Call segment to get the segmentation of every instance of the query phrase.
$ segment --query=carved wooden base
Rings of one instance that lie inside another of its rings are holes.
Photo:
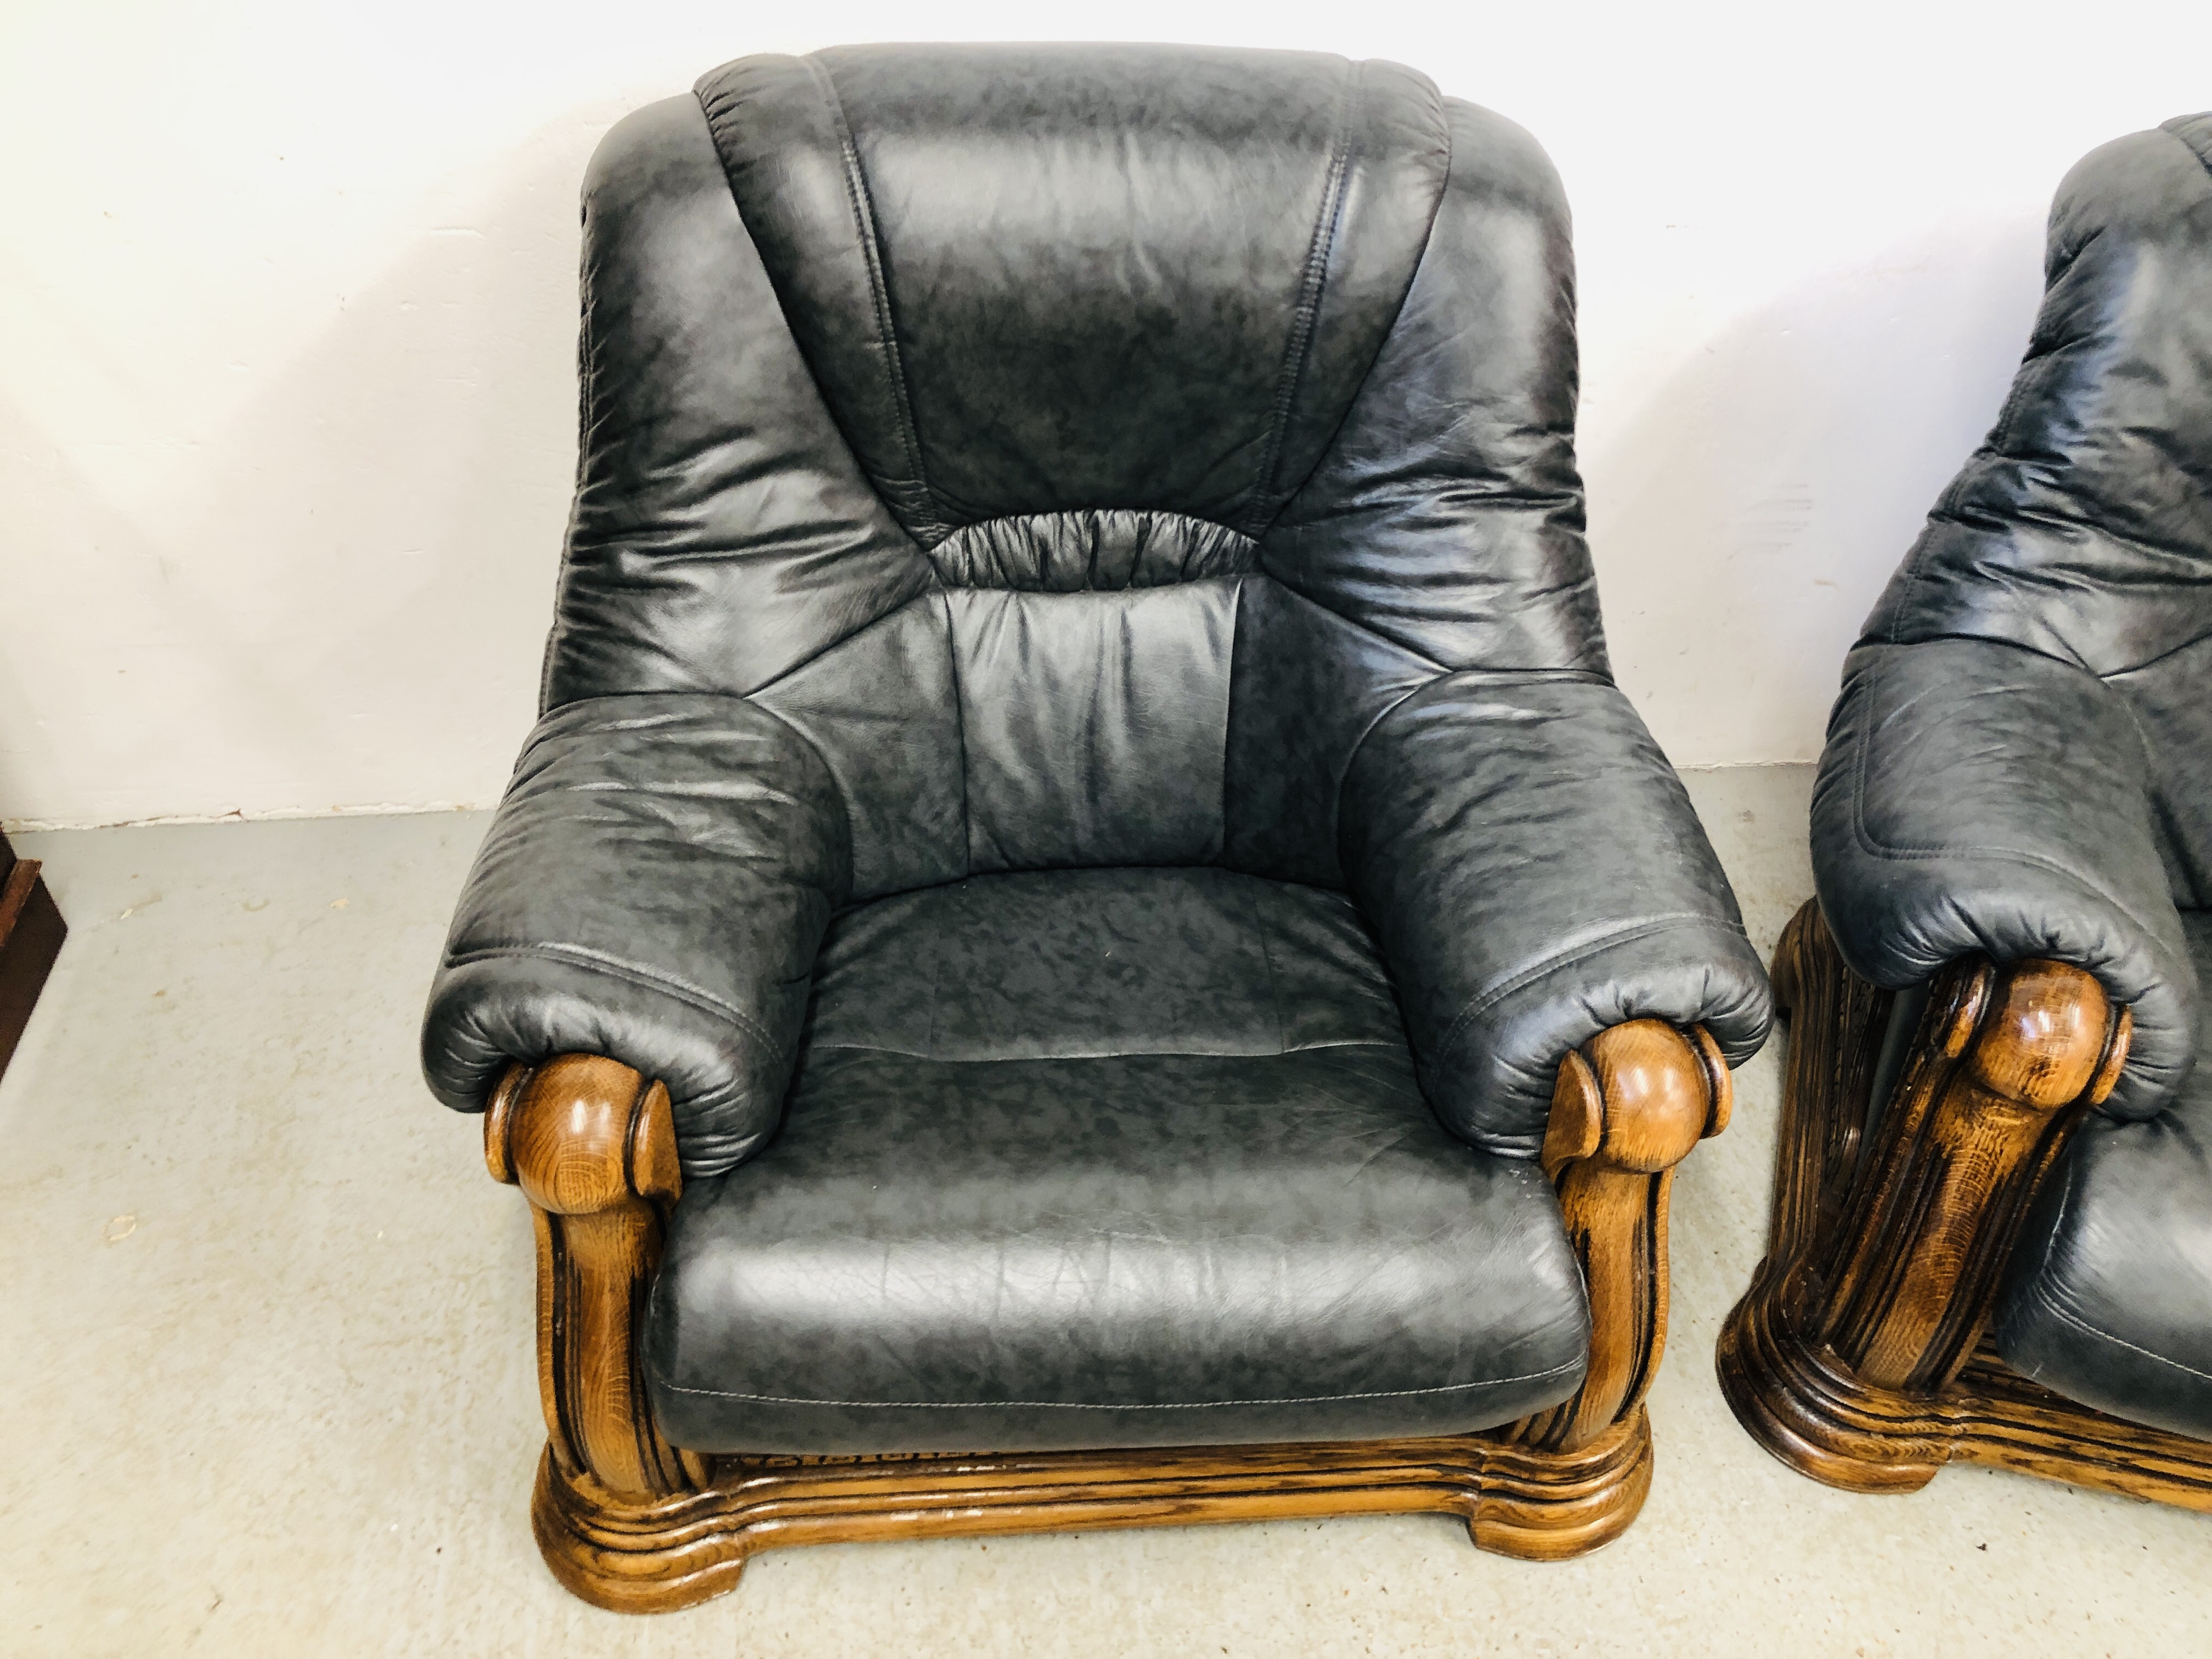
[[[1869,1133],[1866,1108],[1891,1000],[1848,974],[1813,905],[1786,932],[1774,969],[1778,993],[1792,1015],[1770,1254],[1724,1327],[1717,1358],[1723,1392],[1744,1429],[1780,1462],[1831,1486],[1866,1493],[1917,1491],[1948,1461],[1972,1462],[2212,1512],[2212,1444],[2125,1422],[2073,1402],[2014,1374],[1981,1339],[1983,1322],[2017,1222],[2081,1107],[2117,1075],[2128,1031],[2124,1012],[2107,1020],[2097,999],[2069,1061],[2079,1075],[2039,1103],[2049,1127],[2025,1112],[2011,1125],[1987,1085],[2018,1044],[2002,1018],[2007,1000],[2023,985],[2047,985],[2055,964],[1964,965],[1939,983],[1885,1112]],[[2009,1148],[1961,1147],[1966,1132],[1990,1123],[2018,1130]]]
[[[0,1073],[4,1073],[65,936],[67,927],[41,876],[39,860],[16,859],[4,836],[0,836]]]
[[[531,1506],[534,1534],[556,1577],[580,1598],[609,1610],[647,1613],[691,1606],[732,1588],[748,1557],[767,1548],[814,1543],[1431,1511],[1463,1516],[1478,1547],[1522,1559],[1564,1559],[1607,1544],[1633,1521],[1649,1491],[1653,1448],[1641,1405],[1575,1451],[1544,1451],[1474,1436],[1397,1442],[1012,1455],[822,1459],[732,1457],[714,1460],[706,1489],[660,1498],[625,1499],[585,1474],[568,1474],[550,1450],[541,1463]]]
[[[1649,1489],[1651,1448],[1644,1395],[1663,1351],[1667,1319],[1667,1207],[1673,1167],[1729,1119],[1730,1077],[1709,1033],[1639,1019],[1601,1032],[1562,1061],[1542,1156],[1588,1290],[1593,1337],[1583,1386],[1559,1405],[1484,1435],[1383,1442],[1066,1454],[848,1457],[708,1457],[670,1445],[654,1423],[640,1356],[640,1320],[662,1249],[665,1217],[683,1188],[668,1091],[607,1057],[573,1054],[509,1069],[488,1105],[484,1154],[494,1177],[520,1186],[531,1204],[538,1243],[538,1367],[549,1442],[532,1500],[533,1530],[560,1582],[587,1601],[617,1611],[651,1612],[690,1605],[732,1587],[750,1553],[788,1543],[1437,1510],[1465,1516],[1478,1547],[1522,1559],[1565,1559],[1607,1543],[1634,1519]]]
[[[1867,1385],[1771,1322],[1771,1302],[1746,1302],[1723,1333],[1720,1367],[1723,1389],[1741,1424],[1771,1454],[1793,1468],[1832,1487],[1864,1493],[1912,1492],[1924,1486],[1948,1461],[1974,1463],[2212,1513],[2212,1445],[2108,1416],[2049,1391],[2011,1371],[1992,1351],[1980,1349],[1950,1387],[1923,1401]]]

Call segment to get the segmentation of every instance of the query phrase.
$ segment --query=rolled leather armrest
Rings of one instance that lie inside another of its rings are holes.
[[[1823,911],[1844,959],[1863,978],[1893,989],[1924,981],[1948,961],[1977,951],[2001,962],[2038,957],[2065,962],[2095,975],[2112,1000],[2133,1009],[2134,1034],[2126,1069],[2104,1109],[2127,1120],[2153,1115],[2187,1075],[2193,1059],[2197,985],[2154,833],[2143,742],[2122,698],[2086,670],[2030,649],[1987,640],[1948,637],[1910,644],[1863,643],[1850,655],[1816,783],[1812,817],[1814,874]]]
[[[764,1143],[777,1126],[805,1011],[814,958],[830,916],[850,890],[849,831],[833,779],[811,744],[769,713],[732,696],[675,694],[601,697],[568,704],[544,718],[526,748],[462,893],[430,999],[422,1041],[424,1070],[433,1092],[451,1107],[478,1110],[506,1065],[580,1051],[616,1059],[668,1086],[684,1172],[696,1177],[731,1169]]]
[[[1619,690],[1591,677],[1468,673],[1445,676],[1398,704],[1365,738],[1346,775],[1340,843],[1356,898],[1377,934],[1397,988],[1424,1088],[1443,1121],[1464,1138],[1493,1152],[1533,1158],[1541,1145],[1560,1060],[1600,1030],[1641,1017],[1707,1026],[1733,1066],[1758,1051],[1771,1022],[1771,994],[1726,879],[1674,771]]]

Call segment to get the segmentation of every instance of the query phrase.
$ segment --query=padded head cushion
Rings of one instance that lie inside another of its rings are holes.
[[[837,48],[811,58],[744,58],[702,79],[698,91],[738,202],[809,362],[867,472],[911,532],[927,543],[981,519],[1102,507],[1161,507],[1254,531],[1310,469],[1392,324],[1442,192],[1449,144],[1436,88],[1410,70],[1310,54],[1133,46],[956,46]]]

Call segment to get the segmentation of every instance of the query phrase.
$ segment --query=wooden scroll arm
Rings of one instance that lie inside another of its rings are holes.
[[[1514,1425],[1512,1437],[1545,1449],[1572,1451],[1640,1406],[1663,1352],[1668,1304],[1668,1214],[1674,1167],[1703,1139],[1719,1133],[1727,1126],[1732,1101],[1732,1079],[1716,1042],[1701,1025],[1684,1030],[1652,1018],[1608,1028],[1566,1056],[1559,1067],[1540,1163],[1557,1188],[1567,1233],[1583,1264],[1592,1327],[1589,1365],[1583,1386],[1571,1400]]]
[[[1954,1380],[1978,1340],[2027,1209],[2083,1115],[2109,1096],[2124,1067],[2133,1029],[2130,1011],[2113,1007],[2094,976],[2074,966],[2034,958],[1998,967],[1978,957],[1951,964],[1938,976],[1903,1071],[1856,1171],[1832,1246],[1797,1268],[1784,1298],[1793,1324],[1826,1345],[1863,1382],[1914,1395],[1942,1389]]]
[[[520,1186],[530,1202],[537,1240],[538,1365],[541,1396],[554,1458],[568,1474],[587,1474],[612,1493],[640,1497],[682,1492],[707,1484],[702,1461],[670,1447],[653,1423],[639,1351],[647,1299],[661,1254],[665,1213],[680,1194],[682,1181],[670,1101],[665,1087],[610,1059],[571,1054],[534,1066],[511,1065],[494,1092],[484,1123],[486,1163],[495,1179]]]

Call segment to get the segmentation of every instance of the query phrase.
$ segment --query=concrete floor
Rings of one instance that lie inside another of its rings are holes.
[[[414,1041],[425,986],[483,817],[425,816],[30,835],[74,932],[0,1096],[0,1651],[13,1655],[367,1655],[1222,1654],[2172,1655],[2212,1653],[2212,1521],[1999,1474],[1954,1468],[1911,1498],[1855,1498],[1823,1490],[1772,1463],[1735,1429],[1711,1378],[1717,1327],[1760,1254],[1776,1110],[1775,1049],[1741,1073],[1735,1127],[1691,1159],[1675,1191],[1674,1342],[1651,1402],[1660,1457],[1650,1504],[1623,1540],[1578,1563],[1534,1566],[1479,1554],[1448,1517],[1408,1517],[782,1551],[756,1559],[735,1594],[693,1612],[638,1620],[590,1610],[554,1585],[529,1538],[525,1495],[543,1436],[532,1372],[530,1234],[520,1199],[485,1177],[477,1124],[434,1105],[416,1076]],[[1694,774],[1689,781],[1764,953],[1811,885],[1802,843],[1809,771],[1792,767]]]

